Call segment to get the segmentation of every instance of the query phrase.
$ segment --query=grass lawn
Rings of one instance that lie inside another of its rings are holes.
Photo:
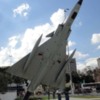
[[[82,95],[84,96],[72,96],[70,97],[77,98],[100,98],[100,96],[90,96],[92,95],[88,96]]]

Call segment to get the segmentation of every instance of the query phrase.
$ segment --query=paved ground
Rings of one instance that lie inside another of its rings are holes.
[[[70,100],[100,100],[100,98],[86,99],[76,98],[70,98]],[[62,100],[65,100],[65,98],[62,98]],[[54,100],[58,100],[56,99],[51,99]]]
[[[92,98],[88,99],[83,98],[85,99],[79,98],[70,98],[70,100],[100,100],[100,98],[93,98],[91,99]],[[64,100],[64,99],[63,98],[63,100]]]

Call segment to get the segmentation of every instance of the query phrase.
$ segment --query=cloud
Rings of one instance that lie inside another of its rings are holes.
[[[18,39],[20,39],[20,36],[15,36],[11,37],[7,40],[10,40],[8,42],[8,46],[10,46],[12,48],[16,47],[17,42],[18,44]]]
[[[76,43],[70,40],[69,42],[68,40],[68,46],[70,47],[76,45]]]
[[[98,64],[97,63],[97,58],[89,58],[89,54],[85,53],[83,53],[79,51],[76,50],[74,57],[75,59],[76,57],[77,65],[77,69],[82,71],[83,70],[87,68],[88,70],[87,66],[91,66],[88,68],[92,69],[96,68]],[[69,53],[71,54],[73,51],[74,50],[70,50]]]
[[[97,63],[97,58],[90,58],[85,61],[86,65],[86,66],[97,67],[98,66]]]
[[[100,33],[94,33],[92,36],[91,40],[92,44],[95,44],[100,43]]]
[[[86,67],[84,63],[77,62],[77,68],[78,70],[82,70]]]
[[[97,67],[98,67],[97,60],[97,58],[89,58],[85,60],[86,61],[80,62],[78,60],[77,65],[77,69],[83,71],[81,70],[88,69],[93,69]]]
[[[75,55],[74,57],[78,59],[78,60],[81,59],[89,57],[89,54],[82,53],[78,51],[77,52],[76,50]]]
[[[79,62],[78,60],[77,65],[77,69],[81,70],[88,69],[86,70],[90,69],[93,69],[97,67],[98,67],[97,60],[97,58],[89,58],[83,61],[84,62]]]
[[[77,62],[77,69],[82,70],[86,67],[85,59],[90,56],[88,55],[90,54],[87,54],[80,52],[76,50],[75,54],[73,58],[75,58]],[[69,53],[70,54],[74,51],[72,50],[70,50]],[[67,52],[67,54],[68,54],[68,53]]]
[[[60,9],[52,15],[51,18],[50,18],[53,25],[56,26],[59,24],[62,24],[64,22],[65,18],[65,13],[63,9]]]
[[[29,8],[30,8],[29,4],[25,3],[22,4],[15,9],[13,11],[13,16],[16,17],[18,15],[23,16],[27,16]]]
[[[96,48],[99,50],[100,50],[100,45]]]
[[[0,54],[0,66],[6,66],[10,65],[10,58],[9,60],[10,57],[9,52],[9,48],[5,48],[1,47]]]
[[[59,10],[51,15],[50,19],[51,23],[45,23],[41,25],[36,26],[33,28],[27,28],[24,33],[17,36],[13,36],[8,39],[8,42],[6,47],[1,47],[0,52],[0,66],[6,66],[11,65],[20,59],[31,51],[34,46],[34,45],[41,34],[43,34],[43,36],[41,42],[41,43],[45,42],[48,38],[45,37],[47,34],[53,31],[58,27],[56,26],[60,23],[64,23],[63,22],[65,18],[65,15],[63,14],[65,14],[63,9],[59,9]],[[15,10],[14,9],[15,17],[17,13],[18,14],[23,15],[25,9],[25,11],[30,7],[26,4],[22,4],[22,5]]]

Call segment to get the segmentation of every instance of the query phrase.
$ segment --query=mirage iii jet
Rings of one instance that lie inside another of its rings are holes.
[[[31,82],[28,88],[28,91],[33,92],[36,88],[38,85],[43,84],[49,85],[57,82],[58,80],[58,84],[60,79],[60,82],[66,65],[70,60],[75,51],[72,53],[71,57],[68,58],[68,60],[66,60],[66,47],[69,35],[70,35],[71,30],[71,26],[77,15],[80,9],[83,0],[79,0],[74,7],[71,12],[68,18],[65,23],[61,24],[59,24],[57,29],[53,32],[47,35],[47,37],[51,37],[51,38],[41,45],[39,46],[42,36],[41,34],[40,38],[37,41],[32,51],[13,65],[7,70],[7,72],[19,77],[24,78],[31,81]]]

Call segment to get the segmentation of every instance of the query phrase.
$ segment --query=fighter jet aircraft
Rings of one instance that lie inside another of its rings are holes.
[[[7,72],[19,77],[24,78],[31,81],[30,85],[29,86],[28,91],[33,92],[39,84],[44,84],[49,85],[54,83],[54,84],[58,82],[60,84],[62,73],[64,72],[65,68],[65,67],[70,60],[71,58],[66,61],[66,44],[71,31],[71,26],[77,15],[80,9],[83,0],[79,0],[74,7],[71,12],[68,18],[65,23],[59,24],[57,29],[53,32],[47,35],[47,37],[51,37],[51,38],[41,45],[39,46],[42,36],[41,34],[40,38],[37,41],[31,53],[28,54],[9,68],[7,71]],[[73,54],[75,52],[74,50]]]

